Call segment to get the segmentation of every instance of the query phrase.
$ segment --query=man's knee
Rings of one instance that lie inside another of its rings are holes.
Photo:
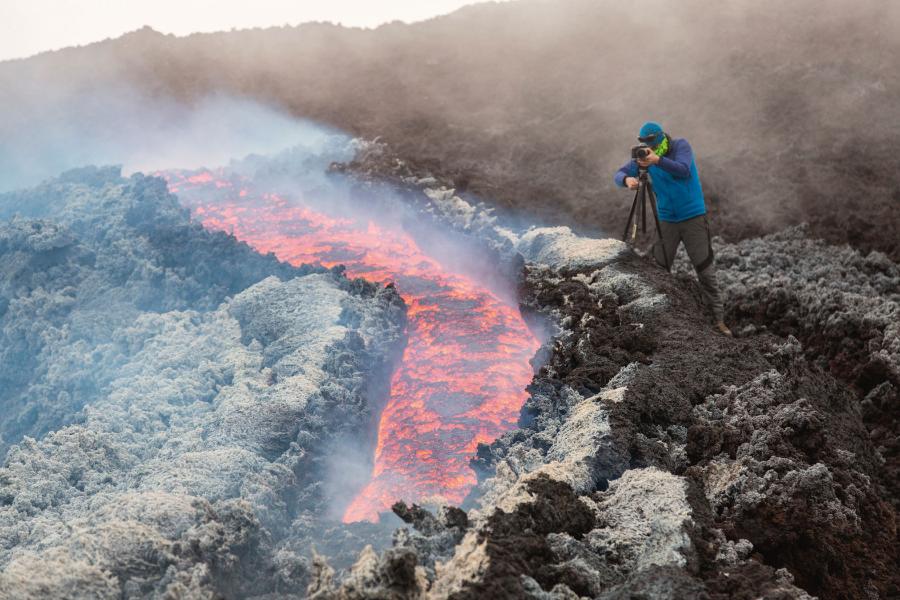
[[[715,269],[714,268],[714,254],[712,249],[710,245],[706,256],[699,264],[695,264],[694,267],[699,276],[703,276],[703,274],[709,271],[712,271],[714,276]]]
[[[711,251],[708,256],[703,259],[701,263],[693,265],[699,279],[702,280],[707,279],[715,281],[717,268],[713,255]]]

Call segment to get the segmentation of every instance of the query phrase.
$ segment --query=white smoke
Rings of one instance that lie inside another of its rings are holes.
[[[4,142],[0,147],[0,192],[35,184],[68,169],[93,164],[121,164],[125,173],[173,168],[194,168],[224,164],[233,158],[255,153],[270,154],[300,143],[316,145],[337,132],[290,116],[279,110],[252,100],[221,94],[208,96],[190,105],[168,97],[152,98],[128,88],[87,90],[71,97],[54,111],[41,111],[17,123],[7,122],[4,126]]]

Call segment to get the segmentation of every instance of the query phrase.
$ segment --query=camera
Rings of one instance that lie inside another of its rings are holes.
[[[648,145],[644,143],[631,147],[631,156],[633,160],[643,159],[647,157],[652,151]]]

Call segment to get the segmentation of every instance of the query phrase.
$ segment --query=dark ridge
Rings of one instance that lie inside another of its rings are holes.
[[[589,397],[619,369],[632,364],[625,400],[607,404],[612,439],[591,464],[600,483],[618,478],[625,470],[651,466],[686,476],[695,523],[692,533],[697,563],[687,571],[663,570],[613,589],[609,597],[666,589],[695,589],[691,597],[755,597],[791,582],[824,599],[858,597],[870,592],[889,598],[900,585],[891,566],[898,556],[893,466],[884,471],[881,443],[895,439],[888,431],[879,438],[865,414],[873,412],[850,385],[828,370],[829,345],[812,346],[809,359],[796,339],[758,332],[733,341],[712,333],[691,279],[675,278],[633,256],[615,264],[619,272],[634,273],[670,303],[663,312],[642,314],[628,304],[635,294],[625,286],[607,293],[587,285],[603,278],[587,271],[527,272],[522,298],[527,309],[550,312],[566,323],[548,362],[532,385],[521,428],[478,450],[477,469],[488,475],[498,460],[533,449],[546,454],[549,444],[544,431],[553,431],[573,407],[569,388]],[[733,263],[727,258],[747,252],[726,247],[723,278],[733,310],[743,306],[766,306],[766,302],[736,283],[753,277],[746,262]],[[801,234],[783,234],[793,251],[812,263],[830,260],[826,246],[809,241]],[[758,272],[761,292],[765,280],[783,269],[776,238],[752,241],[771,272]],[[735,564],[723,564],[715,559],[724,546],[744,538],[754,544],[754,554]],[[846,327],[864,323],[878,327],[878,322],[857,307],[845,306]],[[711,492],[730,467],[742,472],[720,495]],[[794,304],[802,324],[829,314],[807,312]],[[639,337],[647,331],[654,343],[642,345]],[[518,570],[541,581],[529,567]],[[845,260],[862,260],[847,249]],[[634,332],[638,341],[624,342]],[[821,354],[824,369],[815,360]]]
[[[2,138],[26,140],[0,166],[5,173],[31,147],[34,123],[81,122],[103,132],[115,127],[115,115],[93,113],[88,90],[114,97],[127,92],[147,101],[170,97],[190,105],[209,94],[225,92],[285,107],[293,114],[335,125],[353,134],[387,141],[399,156],[532,219],[571,225],[583,231],[618,231],[627,208],[627,194],[612,187],[612,173],[624,160],[641,122],[652,117],[692,143],[711,210],[712,227],[728,241],[757,236],[807,220],[812,235],[899,259],[900,156],[892,150],[900,141],[900,16],[893,0],[870,0],[849,5],[841,0],[719,2],[646,0],[639,11],[613,0],[523,0],[515,3],[473,5],[447,16],[412,25],[393,23],[371,31],[320,24],[174,37],[143,30],[113,40],[0,64],[0,109],[20,117],[0,126]]]

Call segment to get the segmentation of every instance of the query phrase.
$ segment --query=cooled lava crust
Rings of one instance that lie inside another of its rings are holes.
[[[893,597],[900,592],[897,565],[898,384],[900,269],[879,251],[867,255],[810,238],[808,228],[797,227],[734,245],[715,241],[728,317],[739,337],[730,340],[713,332],[687,259],[680,253],[673,277],[630,250],[594,265],[525,264],[520,288],[523,313],[535,322],[554,322],[561,328],[541,352],[548,359],[531,384],[518,429],[481,448],[473,463],[482,483],[470,498],[468,519],[398,505],[394,511],[415,528],[397,534],[394,544],[418,555],[419,577],[410,576],[397,597],[504,598],[810,598]],[[364,597],[357,590],[383,589],[395,554],[361,560],[340,587],[314,586],[319,597]],[[350,166],[360,173],[408,181],[412,168],[392,160],[387,170],[377,157]]]

